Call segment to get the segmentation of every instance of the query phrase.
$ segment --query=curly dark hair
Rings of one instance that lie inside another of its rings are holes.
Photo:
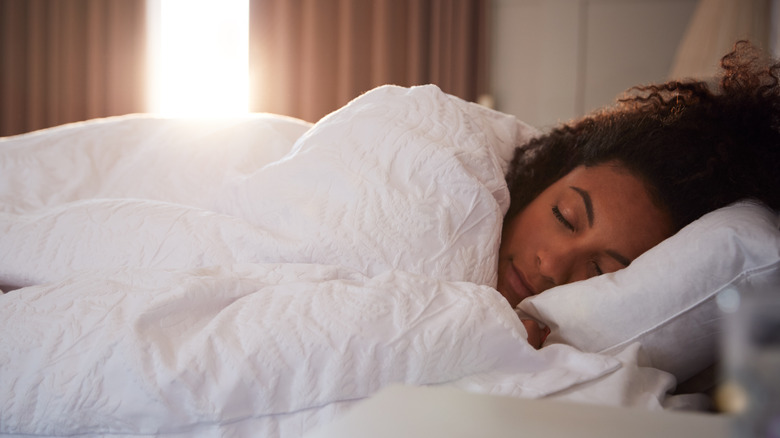
[[[506,177],[511,196],[511,204],[505,220],[511,219],[546,188],[579,165],[592,166],[616,161],[645,183],[654,202],[670,216],[676,231],[706,213],[744,198],[754,198],[776,210],[780,209],[780,87],[777,82],[780,63],[774,63],[748,42],[742,40],[721,61],[722,73],[715,91],[704,81],[672,81],[661,84],[634,87],[616,105],[557,128],[517,148]]]

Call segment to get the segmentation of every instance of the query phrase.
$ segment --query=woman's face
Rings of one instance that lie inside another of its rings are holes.
[[[545,190],[521,212],[504,226],[499,254],[497,290],[515,307],[521,300],[557,285],[565,284],[621,269],[641,254],[672,234],[672,226],[669,217],[653,204],[642,182],[616,163],[589,167],[579,166]]]

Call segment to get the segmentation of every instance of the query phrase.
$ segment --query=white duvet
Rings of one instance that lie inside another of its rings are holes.
[[[257,115],[241,119],[189,121],[132,116],[93,121],[0,140],[0,284],[7,292],[0,300],[0,433],[24,435],[300,436],[388,384],[449,385],[487,393],[531,397],[565,394],[606,403],[653,405],[671,382],[665,373],[636,374],[633,359],[582,353],[563,344],[533,350],[517,315],[494,289],[499,235],[509,196],[502,177],[514,146],[536,132],[509,116],[448,96],[433,86],[406,88],[387,86],[372,90],[314,125],[279,116]]]

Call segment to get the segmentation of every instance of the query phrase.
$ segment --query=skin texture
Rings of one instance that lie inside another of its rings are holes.
[[[527,339],[530,345],[537,349],[541,348],[550,331],[549,327],[543,327],[534,321],[532,320],[525,319],[521,320],[526,330],[528,335]]]
[[[643,183],[617,164],[607,163],[591,167],[579,166],[546,189],[524,209],[504,226],[499,254],[497,290],[515,307],[524,299],[553,287],[616,271],[626,266],[637,257],[672,234],[673,228],[670,217],[653,203]]]

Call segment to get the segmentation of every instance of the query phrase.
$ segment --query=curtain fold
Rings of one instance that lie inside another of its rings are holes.
[[[250,107],[252,111],[271,112],[315,121],[363,92],[381,84],[395,84],[405,86],[434,83],[447,92],[472,101],[488,91],[489,0],[250,0]]]
[[[315,121],[373,87],[388,83],[406,86],[434,83],[447,92],[472,101],[488,91],[488,44],[490,0],[250,0],[250,109],[287,115]],[[0,10],[0,137],[91,118],[147,111],[147,16],[145,0],[1,0]]]
[[[0,137],[85,119],[146,111],[147,44],[146,35],[146,2],[142,0],[3,0],[0,4],[0,94]]]

